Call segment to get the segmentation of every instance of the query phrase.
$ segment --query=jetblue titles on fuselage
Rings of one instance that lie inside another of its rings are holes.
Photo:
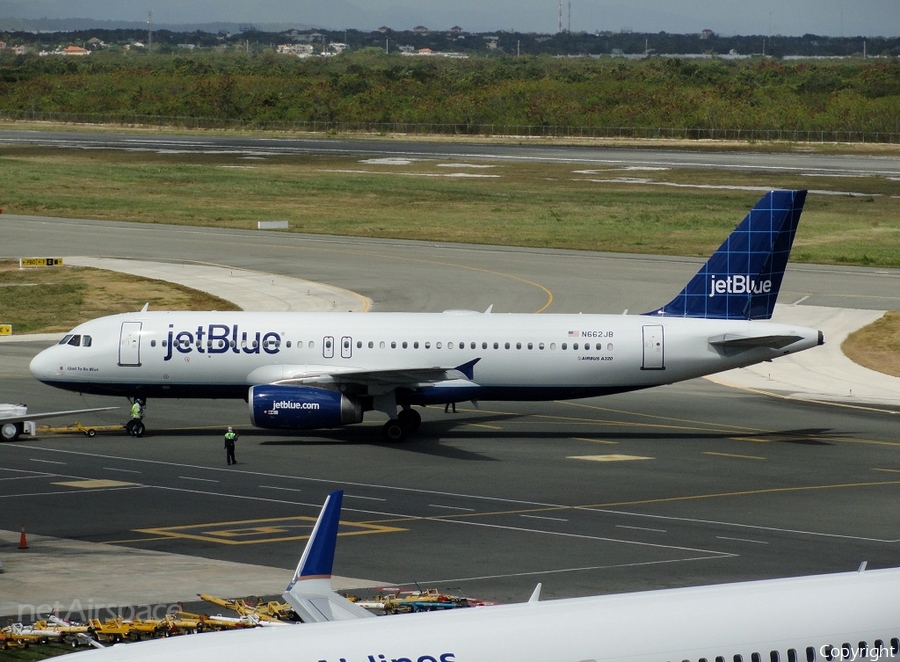
[[[281,335],[273,331],[258,331],[254,332],[242,331],[238,325],[212,324],[206,326],[198,325],[195,331],[175,331],[173,323],[169,325],[166,347],[167,351],[164,360],[169,362],[173,355],[173,350],[183,354],[188,354],[194,351],[211,354],[224,354],[230,351],[236,354],[258,354],[262,351],[269,355],[279,354],[281,343]]]

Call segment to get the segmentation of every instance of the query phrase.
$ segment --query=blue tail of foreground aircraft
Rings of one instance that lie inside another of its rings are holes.
[[[331,586],[331,579],[342,503],[343,491],[339,490],[330,493],[322,509],[290,583],[283,594],[303,623],[339,620],[348,620],[374,616],[369,612],[334,592]]]
[[[646,315],[716,319],[771,319],[807,191],[770,191],[758,202],[741,223],[679,294],[665,306]]]

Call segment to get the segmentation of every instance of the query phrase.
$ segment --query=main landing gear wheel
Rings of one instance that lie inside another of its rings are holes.
[[[421,425],[422,420],[419,412],[411,408],[407,409],[403,409],[397,414],[397,419],[406,429],[407,433],[417,431]]]
[[[131,419],[125,426],[126,431],[131,437],[138,438],[142,437],[145,431],[145,427],[141,420],[135,419]]]
[[[382,433],[384,440],[393,443],[398,443],[403,441],[407,438],[408,430],[399,419],[391,419],[383,426]]]

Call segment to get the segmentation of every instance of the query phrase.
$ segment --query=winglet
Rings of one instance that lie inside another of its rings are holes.
[[[467,362],[456,367],[455,369],[463,374],[468,380],[473,381],[474,379],[474,365],[480,361],[480,357],[471,360]]]
[[[772,315],[806,196],[806,190],[770,191],[761,199],[676,298],[663,307],[644,314],[649,315],[725,319],[770,319]]]
[[[331,578],[338,531],[343,491],[339,490],[330,493],[323,506],[291,581],[286,588],[283,597],[292,607],[303,622],[318,622],[350,619],[373,616],[373,614],[358,606],[334,592],[331,587]]]

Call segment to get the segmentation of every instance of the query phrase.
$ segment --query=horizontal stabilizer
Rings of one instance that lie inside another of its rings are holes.
[[[304,623],[354,619],[374,616],[373,614],[334,592],[331,587],[331,580],[343,492],[339,490],[330,493],[320,513],[293,577],[283,596]]]
[[[772,349],[780,349],[804,338],[801,336],[793,335],[742,336],[735,334],[725,334],[708,339],[710,345],[728,348],[747,348],[764,347]]]

